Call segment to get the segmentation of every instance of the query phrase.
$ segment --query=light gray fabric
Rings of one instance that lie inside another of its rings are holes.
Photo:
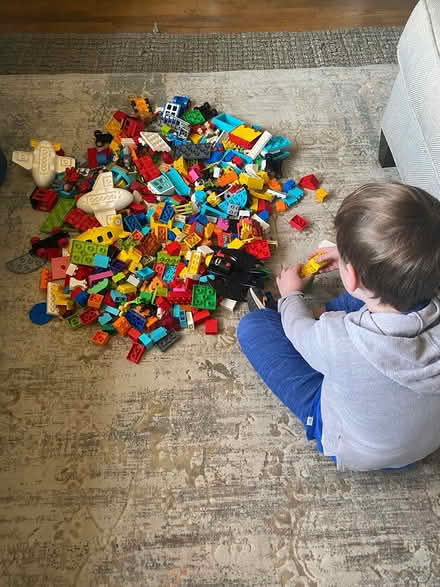
[[[280,300],[279,305],[283,327],[287,337],[310,365],[324,375],[321,399],[323,430],[322,442],[325,454],[336,456],[338,470],[368,470],[401,467],[421,459],[440,447],[440,299],[435,298],[422,310],[408,314],[392,313],[370,313],[365,305],[359,312],[326,312],[317,322],[300,295],[291,295]]]
[[[440,59],[438,46],[440,30],[440,0],[419,0],[403,32],[398,45],[398,57],[400,71],[384,115],[382,127],[394,157],[398,169],[403,181],[425,189],[440,199],[440,110],[439,106],[440,86]]]

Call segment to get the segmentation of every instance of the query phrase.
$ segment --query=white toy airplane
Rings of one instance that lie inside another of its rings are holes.
[[[113,182],[113,176],[111,171],[101,173],[96,180],[94,185],[92,191],[80,197],[77,203],[77,207],[87,213],[94,214],[103,227],[111,223],[111,217],[115,215],[117,211],[127,207],[133,202],[133,194],[126,189],[114,187]]]
[[[56,173],[64,172],[68,167],[75,167],[75,158],[56,155],[56,151],[60,148],[58,144],[56,148],[47,140],[39,141],[32,140],[31,145],[34,149],[32,152],[14,151],[11,160],[26,169],[31,170],[33,178],[38,187],[46,188],[52,183],[55,177]]]

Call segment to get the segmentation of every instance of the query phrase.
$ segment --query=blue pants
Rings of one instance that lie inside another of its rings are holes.
[[[281,322],[281,317],[279,313],[273,310],[266,309],[248,313],[243,317],[238,326],[237,336],[243,352],[265,383],[278,398],[296,415],[306,428],[308,439],[316,438],[318,449],[322,451],[321,439],[322,425],[320,421],[320,399],[323,375],[312,368],[294,347],[285,334]],[[330,301],[326,306],[327,311],[335,311],[342,310],[348,313],[359,310],[365,303],[345,293]]]

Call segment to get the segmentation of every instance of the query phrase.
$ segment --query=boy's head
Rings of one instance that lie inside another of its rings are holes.
[[[422,302],[431,299],[440,285],[440,202],[420,188],[399,184],[366,184],[355,191],[344,200],[336,215],[335,222],[339,254],[345,266],[352,265],[362,286],[383,304],[389,305],[401,312],[405,312]]]

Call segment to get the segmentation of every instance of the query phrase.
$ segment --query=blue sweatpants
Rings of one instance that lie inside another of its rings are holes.
[[[299,419],[305,427],[308,439],[316,439],[318,450],[322,451],[321,439],[322,431],[322,425],[320,409],[320,399],[323,375],[312,368],[295,348],[286,336],[282,327],[280,314],[273,310],[265,309],[251,312],[244,316],[238,325],[237,336],[242,350],[259,375],[270,389]],[[359,310],[365,303],[345,292],[325,305],[327,311],[338,311],[342,310],[348,313]]]

